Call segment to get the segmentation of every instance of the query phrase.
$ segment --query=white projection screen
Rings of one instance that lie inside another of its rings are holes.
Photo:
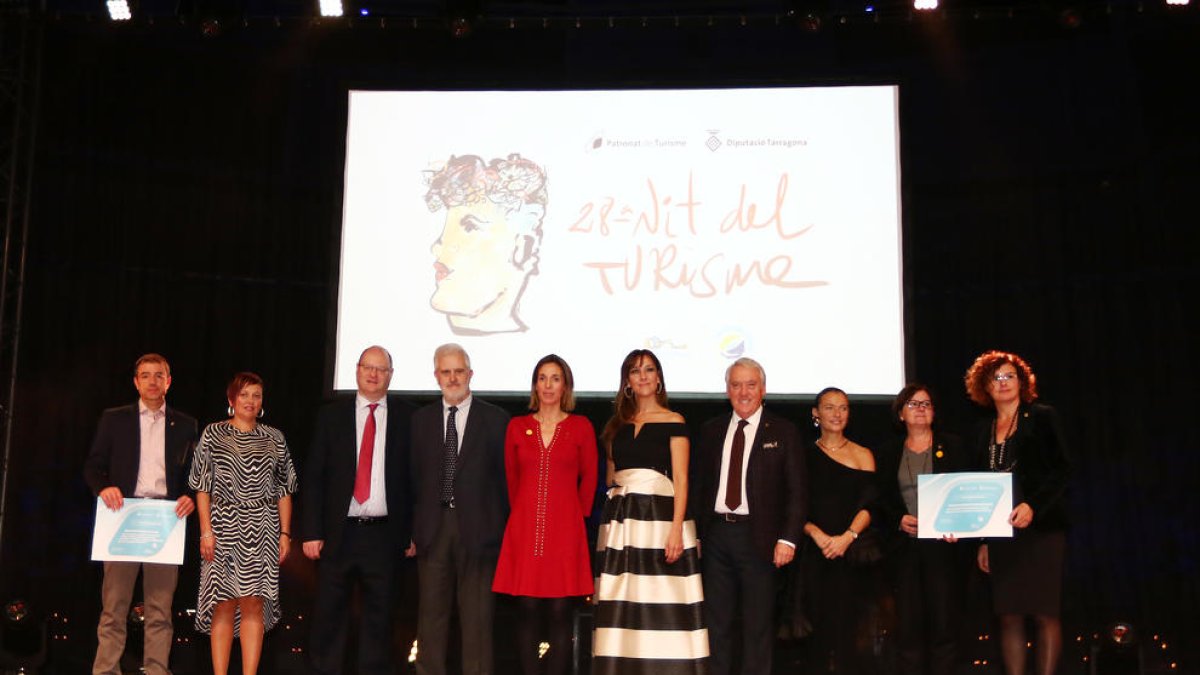
[[[894,85],[739,89],[562,91],[350,91],[333,389],[354,390],[356,358],[364,347],[380,343],[394,355],[393,391],[436,392],[431,354],[443,342],[459,342],[471,354],[475,392],[528,393],[532,366],[545,354],[555,352],[571,363],[578,393],[611,395],[619,385],[621,360],[633,348],[651,348],[660,357],[671,395],[710,395],[724,393],[723,371],[735,358],[746,355],[764,364],[771,395],[810,394],[832,384],[854,394],[893,395],[904,383],[898,89]]]

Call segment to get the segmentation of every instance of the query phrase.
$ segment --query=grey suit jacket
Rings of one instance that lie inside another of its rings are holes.
[[[509,511],[504,460],[504,439],[510,416],[503,409],[473,396],[456,467],[454,491],[462,544],[472,553],[478,555],[498,555]],[[419,555],[430,548],[442,519],[441,489],[443,470],[444,439],[442,399],[415,411],[412,420],[411,459],[412,463],[411,479],[415,496],[413,538]]]

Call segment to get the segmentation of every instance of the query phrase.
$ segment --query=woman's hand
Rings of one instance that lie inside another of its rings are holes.
[[[822,551],[826,558],[831,560],[842,557],[855,539],[848,533],[843,534],[829,538],[825,545],[822,547]]]
[[[918,533],[918,517],[907,514],[901,517],[900,526],[901,531],[910,536],[916,536]]]
[[[984,544],[980,546],[977,555],[977,563],[980,570],[985,573],[990,573],[988,546]]]
[[[215,554],[215,537],[212,532],[200,535],[200,554],[203,560],[209,562],[213,561]]]
[[[1034,514],[1032,507],[1028,503],[1022,502],[1015,507],[1011,513],[1009,518],[1009,522],[1014,528],[1023,529],[1027,527],[1031,524]]]
[[[285,534],[280,534],[279,543],[279,564],[282,565],[288,556],[290,551],[291,537]]]
[[[665,545],[665,561],[669,564],[673,563],[681,557],[683,550],[682,524],[672,526]]]

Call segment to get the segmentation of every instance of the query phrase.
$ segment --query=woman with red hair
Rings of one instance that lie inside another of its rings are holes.
[[[976,464],[989,471],[1013,473],[1014,507],[1008,519],[1014,530],[1013,538],[987,540],[977,553],[978,566],[991,578],[994,611],[998,614],[1002,654],[1006,675],[1024,675],[1026,658],[1025,617],[1033,616],[1037,629],[1035,659],[1036,675],[1054,675],[1062,650],[1061,593],[1066,543],[1067,514],[1066,493],[1068,473],[1067,451],[1055,409],[1037,402],[1036,376],[1020,355],[991,350],[979,356],[964,376],[968,396],[977,404],[991,410],[991,415],[981,426],[975,438]]]

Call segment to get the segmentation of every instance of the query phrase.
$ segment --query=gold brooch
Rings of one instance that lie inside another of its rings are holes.
[[[526,429],[525,433],[526,433],[527,436],[532,436],[533,432],[531,429]]]
[[[938,458],[942,458],[944,455],[943,451],[940,450],[936,451],[935,456]]]

